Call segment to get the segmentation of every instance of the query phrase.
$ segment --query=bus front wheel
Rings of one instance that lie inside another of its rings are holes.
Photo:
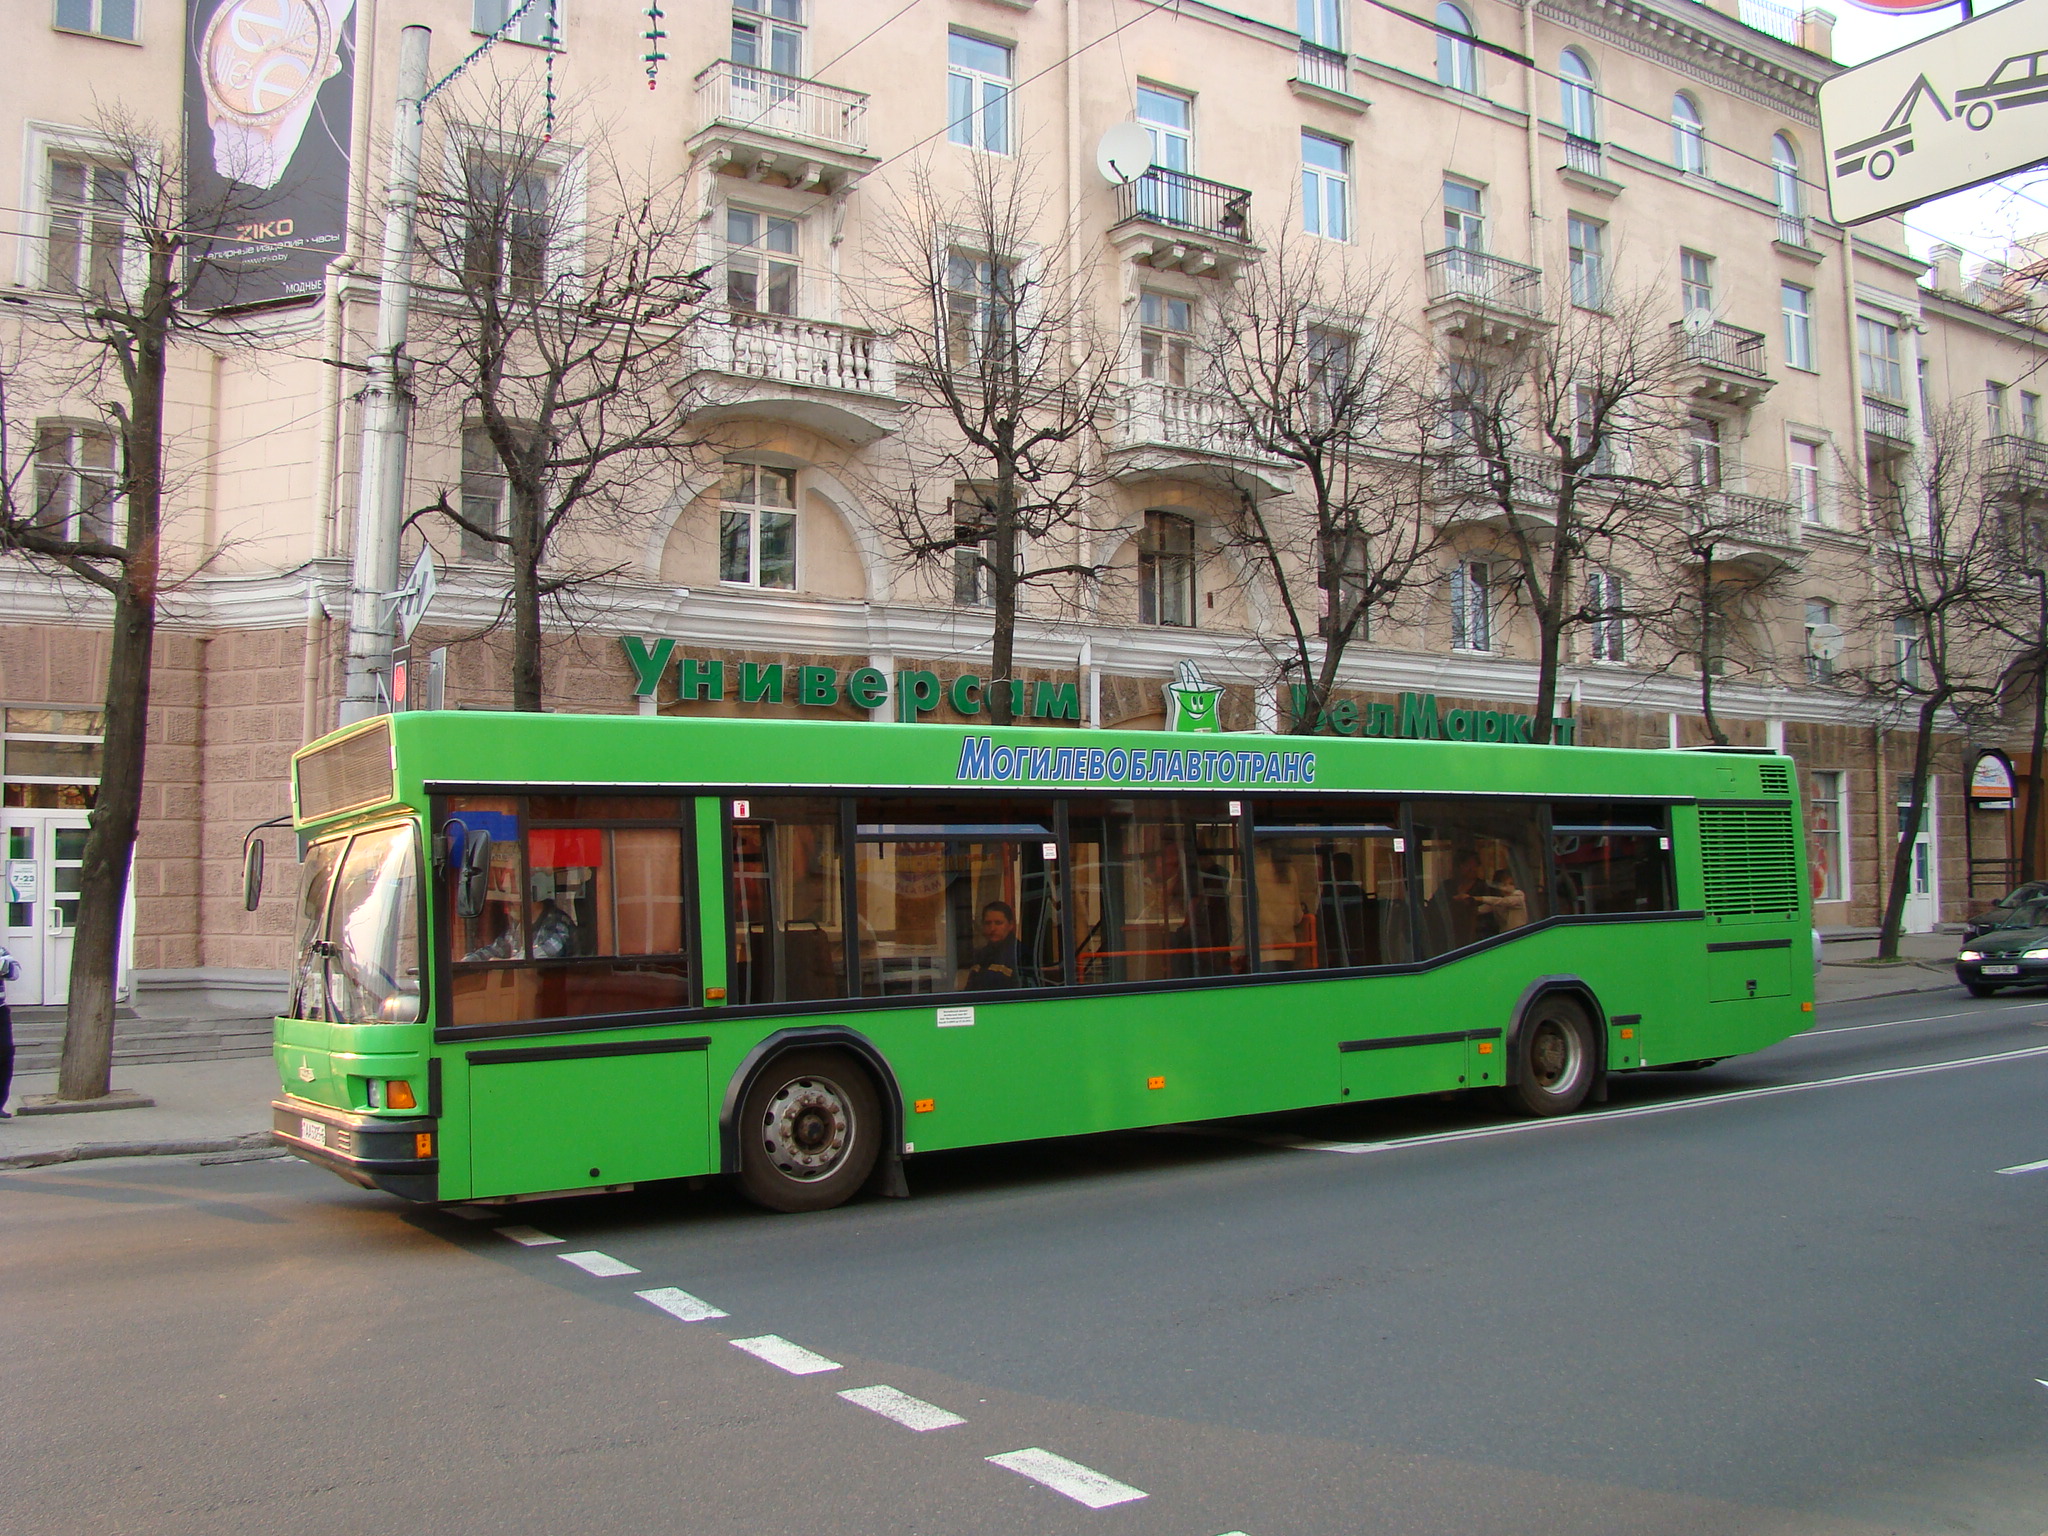
[[[1591,1090],[1596,1064],[1592,1027],[1581,1005],[1561,996],[1539,999],[1515,1036],[1515,1077],[1506,1092],[1512,1106],[1534,1116],[1551,1116],[1569,1113],[1580,1107]]]
[[[762,1067],[744,1097],[739,1126],[739,1179],[743,1192],[757,1204],[775,1211],[799,1212],[829,1209],[845,1201],[867,1181],[880,1150],[883,1125],[878,1095],[866,1070],[845,1054],[826,1050],[799,1050],[777,1057]]]

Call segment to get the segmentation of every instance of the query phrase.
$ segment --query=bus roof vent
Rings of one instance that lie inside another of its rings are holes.
[[[294,762],[296,817],[302,822],[321,820],[346,811],[385,803],[396,796],[391,734],[388,720],[379,718],[353,734],[300,754]]]
[[[1799,911],[1797,836],[1791,808],[1702,806],[1698,810],[1705,889],[1705,907],[1710,914],[1720,916],[1791,917]]]
[[[1759,765],[1759,776],[1760,788],[1765,795],[1780,794],[1790,797],[1792,790],[1789,769],[1781,763],[1765,763]]]

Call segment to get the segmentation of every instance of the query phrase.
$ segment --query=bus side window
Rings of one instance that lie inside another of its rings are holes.
[[[1413,807],[1413,823],[1420,853],[1423,902],[1422,955],[1430,958],[1494,937],[1549,915],[1549,899],[1544,878],[1541,819],[1535,807],[1511,803],[1453,802],[1417,802]]]
[[[732,881],[729,999],[736,1004],[837,998],[848,994],[842,910],[843,861],[839,801],[814,797],[757,797],[748,801],[748,819],[733,824],[730,862]]]
[[[1225,801],[1190,798],[1134,798],[1070,803],[1070,833],[1077,901],[1076,936],[1078,979],[1082,984],[1147,981],[1240,973],[1249,968],[1249,939],[1245,919],[1245,878],[1236,825]]]
[[[1553,852],[1558,910],[1573,914],[1608,914],[1673,910],[1674,897],[1670,854],[1661,809],[1595,807],[1560,805],[1553,808]]]

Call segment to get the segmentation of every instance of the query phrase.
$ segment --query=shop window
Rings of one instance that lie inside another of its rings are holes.
[[[8,808],[89,810],[94,806],[102,768],[104,717],[99,711],[16,706],[4,711],[4,757],[0,757],[0,772],[5,772],[4,801]]]

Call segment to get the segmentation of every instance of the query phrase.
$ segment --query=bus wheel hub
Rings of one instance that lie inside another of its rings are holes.
[[[842,1160],[852,1138],[853,1118],[848,1100],[838,1085],[821,1078],[804,1078],[787,1084],[770,1099],[763,1125],[764,1144],[775,1166],[788,1177],[812,1181],[830,1174]]]

